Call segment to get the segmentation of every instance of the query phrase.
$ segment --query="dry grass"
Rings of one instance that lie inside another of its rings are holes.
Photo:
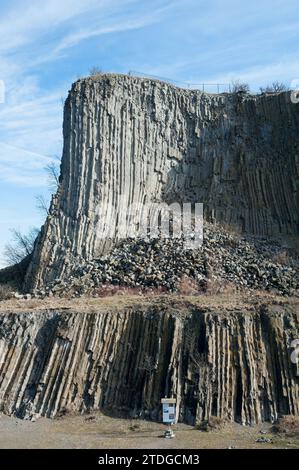
[[[128,429],[131,431],[136,432],[136,431],[140,431],[141,426],[139,425],[141,424],[134,424],[130,425]]]
[[[166,289],[162,287],[156,287],[158,288],[151,287],[147,288],[141,287],[132,287],[124,286],[109,284],[104,284],[103,286],[96,288],[91,291],[91,297],[98,298],[96,297],[104,298],[114,296],[139,296],[144,297],[145,295],[154,297],[155,296],[159,296],[163,294],[167,293]]]
[[[209,419],[202,422],[196,426],[196,429],[202,431],[208,432],[213,431],[218,431],[222,429],[226,426],[227,422],[225,419],[219,417],[213,416],[212,415]]]
[[[287,415],[289,416],[282,416],[272,428],[272,433],[285,434],[286,436],[295,437],[299,437],[299,416],[291,416]]]
[[[208,294],[192,295],[185,295],[165,293],[159,295],[155,292],[138,294],[125,293],[124,295],[112,295],[104,297],[91,298],[90,296],[73,298],[47,297],[43,299],[34,299],[28,300],[15,298],[0,302],[0,312],[24,312],[47,310],[69,310],[73,312],[91,313],[95,312],[122,311],[125,309],[145,309],[149,307],[173,308],[179,310],[189,310],[193,308],[207,309],[224,312],[238,311],[248,309],[255,311],[259,305],[275,305],[284,307],[288,305],[299,311],[299,301],[298,297],[290,297],[286,298],[273,293],[260,290],[247,290],[242,292],[238,291],[234,294],[231,293],[229,288],[225,289],[211,289]]]
[[[279,264],[283,266],[288,266],[290,263],[290,257],[288,251],[284,250],[285,251],[282,251],[273,256],[273,262],[277,264]]]
[[[142,293],[141,289],[115,285],[109,284],[104,284],[103,286],[96,288],[92,290],[91,295],[93,297],[98,297],[103,298],[113,296],[119,296],[142,295]]]
[[[200,291],[199,285],[198,284],[195,279],[188,277],[190,276],[184,275],[180,280],[177,285],[176,287],[180,295],[189,296],[195,295],[199,295]]]
[[[179,295],[186,296],[217,296],[223,294],[229,295],[231,296],[235,295],[238,291],[234,283],[219,278],[212,274],[206,282],[205,281],[204,287],[198,283],[195,279],[185,275],[181,278],[176,287]]]
[[[212,276],[208,279],[206,289],[205,295],[214,296],[221,294],[232,295],[230,296],[236,295],[237,291],[237,290],[236,286],[232,283],[223,279],[220,279],[214,276]]]

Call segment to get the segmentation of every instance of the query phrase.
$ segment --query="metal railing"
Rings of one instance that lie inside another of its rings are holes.
[[[203,92],[212,93],[222,93],[231,91],[231,87],[229,83],[196,83],[180,81],[171,79],[164,77],[158,76],[136,71],[131,69],[128,73],[130,76],[134,76],[152,79],[163,82],[171,84],[181,88],[200,90]]]

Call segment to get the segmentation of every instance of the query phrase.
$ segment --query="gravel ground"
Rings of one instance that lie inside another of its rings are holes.
[[[164,424],[135,420],[129,420],[113,418],[97,413],[86,416],[70,416],[53,420],[41,418],[35,422],[24,421],[11,417],[0,415],[0,448],[26,449],[35,448],[88,448],[107,449],[111,448],[122,449],[130,448],[151,449],[179,449],[190,448],[194,449],[215,448],[260,448],[275,449],[279,448],[290,449],[299,448],[299,438],[276,435],[271,434],[270,430],[271,424],[265,424],[253,427],[246,427],[234,423],[226,425],[221,431],[202,432],[183,424],[176,425],[174,429],[176,437],[170,440],[161,437],[165,429]],[[255,440],[260,439],[271,439],[272,443],[259,443]]]

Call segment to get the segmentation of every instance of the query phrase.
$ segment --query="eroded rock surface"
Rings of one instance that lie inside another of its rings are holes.
[[[65,412],[79,412],[99,409],[107,412],[158,419],[160,415],[160,398],[174,394],[178,401],[178,420],[193,424],[214,415],[248,424],[266,420],[273,421],[280,414],[299,414],[299,402],[298,367],[290,361],[290,344],[298,335],[298,311],[295,307],[274,305],[235,309],[202,308],[190,305],[172,305],[170,301],[168,306],[153,305],[129,307],[115,311],[103,308],[97,311],[83,312],[57,310],[5,312],[0,313],[0,411],[26,418],[41,415],[52,417]]]

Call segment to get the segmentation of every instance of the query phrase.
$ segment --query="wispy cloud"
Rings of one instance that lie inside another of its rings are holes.
[[[0,79],[5,81],[6,90],[5,103],[0,103],[0,198],[14,197],[15,191],[32,194],[26,203],[33,214],[34,194],[39,186],[47,185],[44,169],[45,163],[55,154],[61,155],[62,141],[62,109],[61,96],[65,97],[72,81],[77,78],[77,74],[84,75],[92,65],[101,65],[104,70],[125,71],[129,69],[171,78],[180,81],[197,83],[208,82],[227,82],[237,78],[249,82],[254,89],[276,79],[287,82],[299,76],[298,32],[298,0],[253,0],[249,2],[213,0],[208,2],[201,0],[85,0],[1,0],[0,35]],[[1,189],[7,191],[9,184],[12,189],[9,196],[1,194]],[[1,224],[0,245],[3,228]]]
[[[37,187],[46,186],[47,182],[47,177],[44,169],[46,165],[53,161],[51,157],[37,153],[12,145],[0,141],[0,180],[32,187]]]
[[[60,154],[62,137],[61,125],[62,115],[61,95],[56,91],[45,95],[40,88],[36,77],[25,76],[18,80],[10,81],[5,104],[0,106],[0,180],[20,185],[35,187],[46,185],[43,168],[55,153]]]
[[[82,29],[76,32],[77,33],[72,33],[64,37],[62,41],[55,48],[51,57],[54,56],[61,51],[67,49],[76,45],[82,41],[90,38],[107,34],[121,32],[141,28],[159,20],[161,17],[160,15],[168,9],[166,8],[162,8],[155,12],[155,11],[151,14],[140,17],[142,18],[130,19],[123,21],[117,22],[105,25],[100,25],[96,26],[86,29]]]
[[[100,35],[119,32],[141,28],[152,23],[161,21],[165,13],[176,6],[178,0],[152,0],[151,5],[135,0],[63,0],[49,0],[40,7],[40,1],[31,1],[28,8],[24,8],[24,2],[16,2],[15,7],[8,10],[6,15],[0,23],[0,35],[2,39],[0,46],[0,54],[16,53],[20,47],[24,52],[27,46],[38,41],[39,48],[35,47],[33,61],[27,65],[35,65],[39,61],[44,62],[56,58],[56,53],[76,45],[83,40]],[[43,52],[47,51],[46,55],[39,56],[39,49]],[[10,34],[13,28],[14,34]]]
[[[58,28],[62,25],[69,22],[73,19],[94,9],[98,6],[100,8],[106,5],[108,1],[83,0],[85,1],[77,0],[48,0],[41,5],[40,1],[34,0],[29,1],[17,1],[9,3],[6,9],[4,9],[0,23],[0,34],[2,38],[0,47],[0,51],[9,52],[19,47],[23,48],[37,37],[44,36],[48,33]]]
[[[68,87],[67,80],[61,80],[64,84],[46,89],[41,87],[38,69],[42,64],[52,62],[66,55],[68,50],[91,38],[103,35],[142,28],[149,24],[160,21],[164,12],[173,7],[176,2],[154,0],[152,6],[141,7],[137,0],[76,0],[51,0],[44,2],[42,8],[39,1],[16,1],[5,8],[0,23],[0,35],[2,39],[0,46],[0,78],[6,81],[6,99],[4,104],[0,105],[0,140],[6,143],[5,151],[0,147],[1,179],[15,183],[35,186],[43,184],[44,180],[38,172],[32,173],[32,155],[40,154],[50,156],[61,151],[62,104],[61,97],[65,95]]]
[[[61,153],[61,136],[62,114],[61,97],[66,95],[71,78],[68,76],[45,87],[41,82],[41,70],[61,59],[67,60],[68,54],[82,43],[95,38],[139,29],[161,22],[167,17],[166,27],[169,38],[165,59],[157,61],[151,60],[150,50],[142,55],[144,62],[139,60],[139,70],[158,75],[196,83],[202,82],[225,83],[237,78],[248,81],[255,87],[276,79],[286,81],[298,76],[298,55],[284,51],[277,57],[280,41],[298,36],[299,24],[296,16],[290,14],[290,8],[296,8],[295,0],[289,0],[288,5],[283,0],[267,0],[258,7],[255,0],[245,5],[236,0],[228,0],[226,9],[220,0],[213,0],[208,4],[202,1],[153,0],[149,2],[134,0],[50,0],[41,5],[39,0],[14,0],[3,4],[0,25],[0,78],[6,81],[6,104],[0,104],[0,141],[6,142],[5,160],[1,160],[1,179],[21,184],[36,185],[43,181],[38,174],[30,174],[31,154],[39,154],[49,156]],[[25,166],[21,178],[13,174],[13,165],[17,165],[15,173]],[[164,48],[167,40],[154,47],[156,53]],[[28,151],[20,154],[15,147]],[[183,44],[187,37],[187,47]],[[176,41],[172,44],[173,34]]]
[[[186,0],[174,25],[176,37],[180,37],[181,48],[184,53],[178,54],[175,48],[162,59],[153,64],[146,57],[140,67],[142,71],[187,82],[198,83],[206,82],[219,83],[228,82],[232,79],[241,78],[248,79],[253,89],[257,89],[268,81],[279,79],[288,83],[297,76],[298,56],[299,26],[298,17],[296,13],[297,1],[272,0],[244,2],[236,0],[228,0],[224,6],[222,0],[213,0],[207,3],[200,0],[196,3],[192,0]],[[187,20],[183,13],[188,9],[188,29],[183,27]]]
[[[286,85],[291,85],[291,81],[299,77],[299,54],[292,56],[283,57],[278,62],[247,68],[241,71],[239,70],[232,70],[229,74],[214,78],[214,80],[219,80],[219,78],[229,82],[237,78],[252,85],[256,90],[261,85],[270,84],[277,80],[286,83]]]

